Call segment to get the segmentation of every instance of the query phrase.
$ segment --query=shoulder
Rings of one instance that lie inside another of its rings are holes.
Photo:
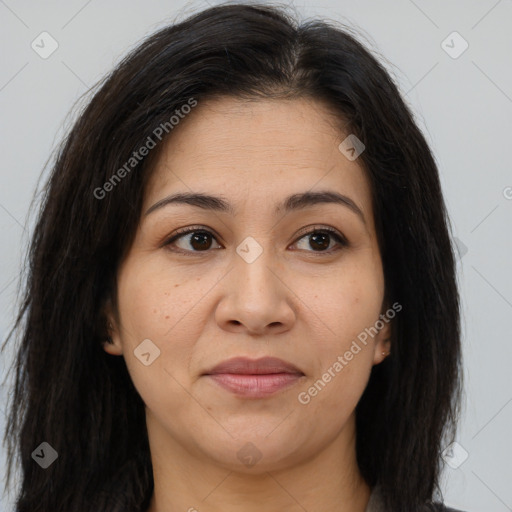
[[[417,511],[420,512],[468,512],[458,509],[451,508],[441,503],[429,503],[431,504],[426,504],[420,507],[421,508]]]
[[[381,490],[380,486],[376,486],[372,491],[368,505],[365,512],[384,512],[383,501],[382,502]],[[451,508],[443,504],[438,502],[439,503],[431,503],[420,506],[417,512],[468,512],[458,509]]]

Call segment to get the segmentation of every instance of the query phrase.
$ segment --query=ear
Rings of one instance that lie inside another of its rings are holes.
[[[392,331],[391,327],[392,321],[386,313],[386,310],[380,314],[380,321],[384,324],[375,337],[374,352],[374,358],[373,363],[374,365],[379,364],[385,360],[389,355],[391,351],[391,339]]]
[[[106,323],[105,328],[107,335],[105,340],[103,343],[103,348],[108,354],[115,355],[122,355],[123,353],[122,346],[119,333],[120,331],[116,315],[114,315],[111,300],[109,299],[104,309],[104,316]]]

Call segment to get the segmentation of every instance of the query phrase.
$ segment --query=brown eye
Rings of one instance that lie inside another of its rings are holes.
[[[298,244],[302,241],[302,247],[297,247],[300,249],[315,252],[326,252],[328,251],[337,245],[342,246],[348,246],[347,240],[338,232],[332,229],[323,228],[321,229],[315,229],[301,236],[301,238],[295,243]]]
[[[210,232],[204,229],[200,230],[196,228],[190,228],[179,232],[166,242],[165,245],[173,245],[182,251],[195,252],[204,252],[209,250],[212,246],[213,240],[216,240],[214,235]]]
[[[324,233],[316,233],[309,235],[309,243],[312,248],[316,250],[320,250],[320,251],[328,249],[330,244],[331,239],[331,235]]]
[[[205,232],[193,232],[189,240],[190,246],[197,250],[202,250],[209,249],[212,244],[212,238],[210,234]]]

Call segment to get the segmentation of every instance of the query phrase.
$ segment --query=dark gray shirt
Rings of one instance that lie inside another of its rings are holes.
[[[384,512],[380,492],[379,486],[374,487],[370,496],[370,499],[366,508],[364,512]],[[438,510],[444,510],[444,512],[464,512],[451,508],[445,507]]]
[[[367,506],[365,510],[365,512],[383,512],[380,495],[380,491],[378,486],[377,486],[375,487],[374,487],[370,497],[370,499]]]

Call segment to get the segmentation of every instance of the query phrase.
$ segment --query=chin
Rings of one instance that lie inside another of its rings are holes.
[[[269,471],[277,471],[286,469],[298,464],[301,459],[308,457],[307,448],[298,437],[296,433],[288,432],[284,430],[278,433],[277,431],[271,432],[277,426],[274,424],[272,428],[268,429],[263,434],[257,434],[253,431],[245,433],[239,433],[231,438],[209,444],[205,449],[217,464],[231,471],[248,474],[263,474]],[[216,447],[212,452],[212,446]]]

